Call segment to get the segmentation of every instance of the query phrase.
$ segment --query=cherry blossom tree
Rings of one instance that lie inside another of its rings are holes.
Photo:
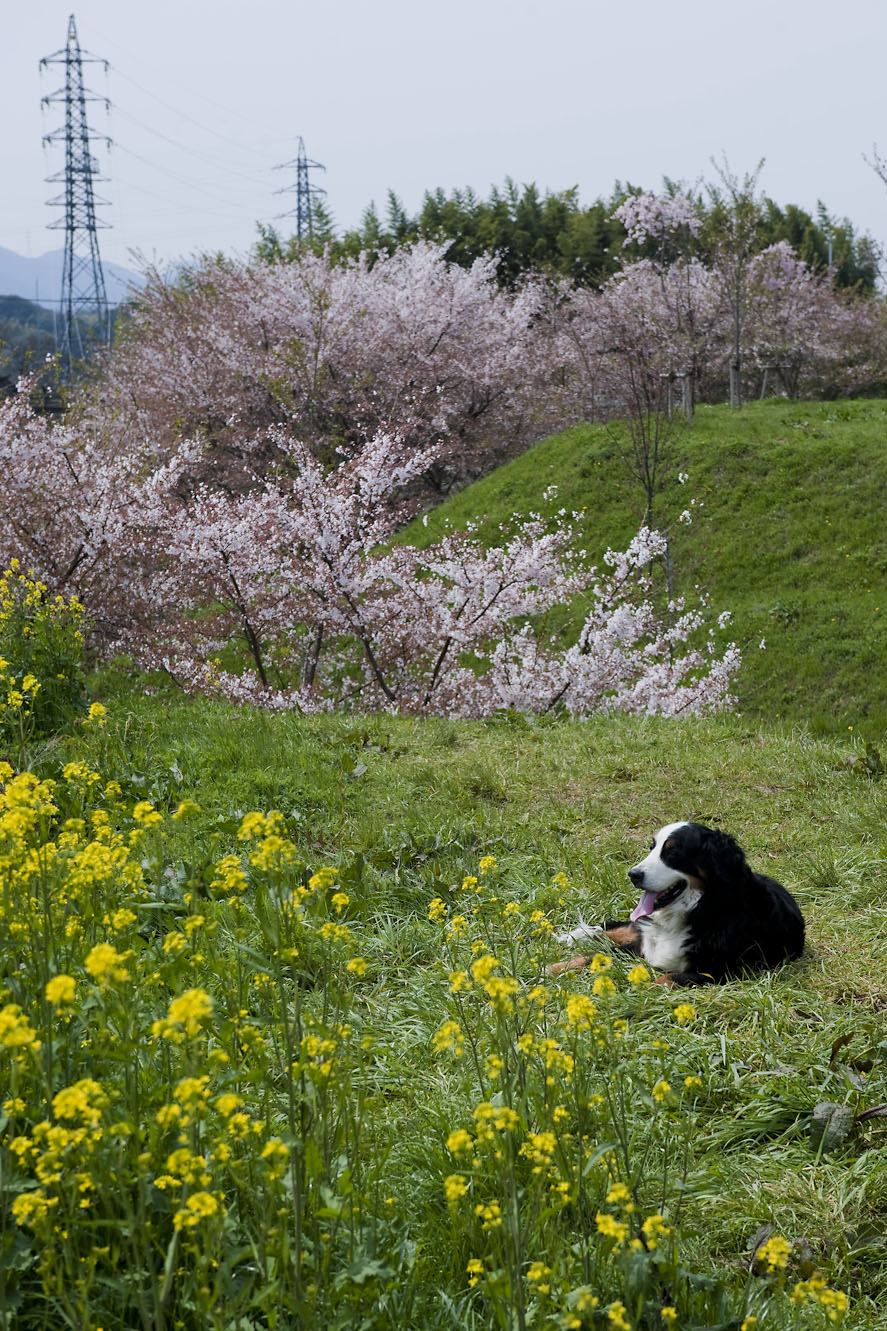
[[[446,246],[420,241],[389,256],[334,263],[328,254],[301,253],[293,262],[241,264],[219,259],[202,261],[175,282],[153,273],[105,370],[102,411],[110,405],[135,416],[162,449],[192,434],[207,438],[216,480],[225,467],[233,485],[243,484],[243,473],[277,463],[272,426],[283,426],[330,462],[337,448],[352,448],[376,432],[396,429],[408,447],[438,449],[429,479],[442,490],[486,471],[554,428],[564,417],[557,386],[563,369],[551,360],[557,349],[537,315],[546,293],[542,279],[525,281],[516,292],[504,292],[495,280],[496,260],[479,258],[467,269],[445,262]]]
[[[396,527],[417,505],[410,487],[436,457],[389,433],[348,451],[330,471],[281,425],[261,433],[281,462],[246,492],[194,480],[213,453],[207,439],[183,440],[160,466],[146,467],[151,447],[139,458],[105,455],[92,438],[36,417],[23,393],[0,407],[0,456],[10,460],[20,483],[6,500],[10,521],[4,555],[26,558],[54,589],[76,589],[101,627],[104,651],[124,649],[144,666],[165,668],[188,690],[219,692],[233,700],[308,712],[342,706],[479,717],[506,705],[546,710],[561,705],[577,716],[596,710],[704,710],[729,703],[728,682],[738,663],[735,653],[677,652],[676,645],[702,629],[702,619],[673,604],[658,617],[649,598],[649,570],[663,540],[644,529],[626,555],[606,556],[615,573],[601,579],[578,549],[566,513],[515,521],[496,546],[485,546],[474,530],[450,533],[427,551],[391,541]],[[545,612],[582,594],[591,606],[575,647],[544,641]],[[254,445],[244,437],[239,444],[247,457]]]
[[[662,199],[646,194],[630,196],[614,215],[626,229],[625,264],[600,292],[576,290],[564,305],[564,322],[577,350],[577,359],[596,381],[598,400],[608,408],[606,415],[617,420],[624,456],[631,476],[640,484],[644,495],[644,525],[652,526],[654,502],[669,462],[679,424],[673,409],[675,384],[681,383],[681,404],[686,420],[693,420],[696,382],[702,378],[722,336],[724,305],[709,269],[691,254],[691,243],[700,226],[694,201],[680,192]],[[640,247],[652,251],[653,257],[630,260],[629,255]]]
[[[5,568],[13,557],[37,571],[55,593],[75,593],[93,607],[93,614],[114,614],[105,587],[112,551],[117,545],[131,509],[137,461],[118,434],[107,432],[103,434],[65,422],[56,422],[33,409],[32,396],[38,392],[35,379],[22,379],[15,394],[0,403],[0,472],[4,477],[0,492],[0,560]]]
[[[236,700],[307,711],[342,706],[476,717],[516,703],[542,711],[561,704],[579,716],[600,708],[661,711],[671,691],[670,709],[703,710],[729,702],[728,682],[739,662],[734,648],[718,658],[695,649],[680,655],[675,648],[702,628],[702,618],[673,603],[659,617],[649,597],[650,564],[664,549],[664,539],[644,530],[626,555],[607,555],[616,573],[602,580],[579,551],[566,514],[517,521],[496,546],[486,547],[473,530],[450,533],[427,550],[389,541],[398,498],[430,460],[390,436],[377,436],[327,474],[307,446],[277,441],[288,462],[278,479],[250,496],[228,495],[203,487],[159,511],[143,510],[152,548],[164,547],[164,569],[141,584],[141,594],[156,607],[134,617],[138,635],[131,647],[146,664],[162,664],[189,689],[218,690]],[[534,645],[535,675],[527,664],[544,612],[584,592],[592,603],[576,647]],[[222,657],[239,637],[251,665],[245,670],[223,665]],[[158,496],[176,492],[167,484],[156,487]]]
[[[765,396],[768,387],[780,388],[791,397],[799,397],[803,389],[814,391],[840,384],[845,389],[861,387],[877,373],[882,356],[878,349],[882,324],[876,304],[835,289],[828,274],[817,274],[796,256],[788,242],[779,242],[753,257],[747,278],[749,308],[745,340],[748,358],[761,372],[761,397]]]

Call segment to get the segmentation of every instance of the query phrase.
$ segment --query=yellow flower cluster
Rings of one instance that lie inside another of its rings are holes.
[[[153,1022],[151,1029],[152,1036],[165,1039],[177,1044],[195,1037],[212,1016],[214,1007],[213,998],[202,988],[192,988],[170,1002],[166,1018]]]
[[[770,1273],[786,1267],[791,1251],[791,1245],[789,1241],[780,1235],[774,1235],[758,1248],[755,1254],[756,1260]]]
[[[444,1193],[449,1207],[454,1208],[469,1189],[469,1181],[461,1174],[450,1174],[444,1180]]]
[[[216,863],[214,874],[210,881],[209,888],[214,895],[231,898],[241,895],[247,889],[247,880],[239,856],[233,854],[224,857]]]
[[[447,1020],[435,1033],[432,1039],[432,1048],[434,1053],[451,1052],[456,1058],[461,1057],[464,1049],[465,1036],[456,1020]]]
[[[125,964],[130,953],[120,953],[111,944],[103,943],[94,946],[85,959],[84,966],[88,973],[102,989],[113,983],[122,984],[130,979],[130,973]]]
[[[173,1224],[176,1231],[187,1230],[192,1230],[206,1221],[223,1213],[219,1197],[207,1191],[198,1191],[190,1195],[182,1208],[173,1215]]]
[[[567,999],[565,1008],[567,1025],[578,1030],[588,1030],[592,1026],[596,1011],[595,1003],[586,995],[580,994],[571,994]]]
[[[527,1281],[542,1293],[550,1293],[550,1284],[552,1273],[552,1268],[541,1261],[536,1261],[530,1264],[526,1274]]]
[[[849,1308],[849,1301],[845,1292],[829,1287],[824,1278],[819,1272],[815,1272],[808,1280],[797,1283],[789,1296],[797,1304],[818,1304],[823,1310],[830,1321],[835,1322],[842,1318]]]
[[[495,1106],[488,1100],[477,1105],[473,1112],[477,1142],[489,1144],[497,1143],[498,1137],[504,1133],[515,1133],[520,1125],[519,1117],[514,1109],[506,1105]]]
[[[76,982],[73,976],[62,974],[58,974],[48,981],[45,987],[45,995],[48,1002],[55,1006],[61,1006],[73,1003],[76,991]]]
[[[447,1147],[450,1152],[455,1155],[463,1154],[472,1151],[474,1144],[474,1140],[471,1134],[465,1129],[456,1129],[449,1134],[447,1140]]]
[[[532,1162],[532,1173],[540,1174],[550,1165],[557,1148],[557,1138],[552,1131],[530,1132],[520,1147],[519,1154]]]
[[[486,1203],[478,1203],[475,1208],[475,1215],[482,1221],[482,1230],[492,1230],[501,1227],[503,1220],[501,1205],[496,1199]]]
[[[598,1211],[595,1218],[597,1231],[603,1236],[614,1240],[618,1247],[627,1241],[629,1234],[629,1227],[627,1223],[618,1220],[611,1214]]]
[[[30,1025],[27,1017],[17,1004],[8,1004],[0,1010],[0,1048],[24,1052],[30,1050],[37,1052],[41,1047],[41,1042]]]

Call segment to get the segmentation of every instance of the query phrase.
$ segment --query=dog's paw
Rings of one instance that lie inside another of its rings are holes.
[[[577,944],[585,940],[591,939],[603,932],[603,925],[588,925],[581,921],[573,931],[554,934],[555,940],[565,946]]]
[[[547,967],[547,974],[551,977],[556,977],[562,974],[577,971],[585,967],[589,963],[589,958],[585,956],[576,956],[562,962],[555,963]]]

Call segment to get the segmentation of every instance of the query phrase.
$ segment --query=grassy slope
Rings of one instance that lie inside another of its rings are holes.
[[[887,1294],[887,1268],[880,1240],[870,1243],[887,1190],[887,1175],[876,1118],[861,1138],[818,1160],[807,1142],[806,1116],[818,1100],[848,1101],[858,1108],[887,1100],[879,1013],[887,1004],[884,790],[847,763],[851,743],[756,726],[734,717],[682,722],[618,718],[584,724],[499,721],[482,724],[429,720],[272,717],[210,705],[144,701],[133,705],[123,748],[98,738],[93,760],[107,775],[124,774],[133,761],[152,777],[146,792],[163,797],[154,779],[178,763],[169,800],[192,794],[203,806],[195,845],[178,849],[190,859],[231,848],[232,815],[254,807],[280,807],[309,861],[342,863],[358,852],[364,859],[360,948],[373,964],[362,998],[366,1018],[383,1017],[388,1091],[373,1103],[377,1130],[398,1143],[391,1160],[391,1190],[412,1198],[414,1235],[434,1246],[425,1230],[440,1204],[420,1166],[424,1140],[441,1141],[458,1108],[448,1092],[448,1070],[430,1052],[430,1036],[440,1018],[439,930],[426,919],[428,900],[492,852],[511,889],[561,922],[625,910],[632,896],[624,875],[656,825],[681,815],[722,822],[745,844],[753,863],[785,881],[797,895],[808,919],[809,947],[804,961],[775,975],[695,992],[700,1021],[687,1036],[707,1084],[690,1176],[685,1226],[695,1260],[715,1272],[737,1261],[763,1222],[792,1239],[805,1236],[832,1279],[855,1298],[849,1327],[887,1327],[873,1300]],[[562,869],[572,883],[560,904],[549,880]],[[656,1009],[639,1003],[627,1016],[656,1022]],[[874,1058],[868,1077],[861,1081],[852,1064]],[[567,982],[587,992],[593,978],[586,972]],[[852,1039],[832,1060],[834,1042],[845,1034]],[[119,718],[128,703],[122,697],[112,708]]]
[[[815,732],[845,732],[849,725],[874,739],[887,728],[887,529],[883,515],[887,490],[887,403],[793,403],[770,400],[733,413],[726,407],[701,408],[695,424],[677,440],[672,470],[654,517],[659,524],[671,522],[694,495],[704,503],[703,513],[688,527],[675,527],[672,539],[678,585],[689,590],[697,583],[710,592],[714,609],[732,608],[736,638],[747,649],[737,691],[745,715],[807,722]],[[456,527],[479,517],[488,533],[513,513],[544,509],[541,493],[552,482],[558,485],[557,506],[584,511],[583,540],[594,554],[628,541],[642,513],[638,486],[632,490],[612,435],[603,427],[581,427],[553,437],[447,502],[406,533],[419,544],[432,540],[447,520]],[[675,478],[680,470],[690,475],[684,487]]]

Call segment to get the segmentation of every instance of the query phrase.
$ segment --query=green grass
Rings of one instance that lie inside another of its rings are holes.
[[[675,464],[691,481],[664,490],[661,512],[673,515],[699,495],[705,517],[673,533],[678,579],[707,586],[715,609],[731,608],[747,655],[740,682],[741,714],[701,719],[593,718],[584,723],[506,715],[483,722],[387,717],[274,715],[191,700],[109,672],[93,682],[110,719],[7,755],[57,784],[58,817],[31,827],[34,855],[20,847],[25,789],[0,814],[0,1072],[10,1090],[0,1106],[0,1326],[13,1328],[171,1326],[247,1331],[276,1325],[364,1326],[370,1331],[613,1327],[606,1306],[623,1300],[633,1331],[660,1331],[665,1300],[680,1306],[679,1327],[737,1329],[748,1311],[760,1313],[758,1331],[830,1326],[823,1308],[790,1305],[785,1294],[814,1267],[850,1298],[850,1331],[887,1331],[886,1118],[860,1118],[832,1150],[815,1149],[810,1116],[823,1100],[862,1114],[887,1102],[887,842],[883,664],[887,555],[879,505],[885,489],[884,404],[759,404],[736,414],[706,408],[681,439]],[[744,844],[752,865],[787,883],[806,913],[809,946],[800,962],[757,978],[685,992],[632,983],[615,957],[609,998],[590,969],[535,990],[559,948],[530,919],[538,910],[554,929],[626,912],[635,898],[625,877],[657,826],[681,817],[722,825]],[[482,517],[488,532],[512,512],[533,509],[552,482],[564,507],[585,510],[583,538],[594,551],[628,540],[640,516],[610,434],[589,426],[554,438],[448,502],[406,536],[430,541],[444,522]],[[610,1186],[606,1164],[630,1189],[640,1218],[661,1211],[677,1237],[656,1252],[611,1251],[594,1227]],[[568,1134],[557,1167],[571,1194],[563,1209],[517,1147],[550,1126]],[[519,1128],[459,1157],[446,1144],[454,1128],[474,1132],[476,1106],[517,1107]],[[481,939],[499,956],[515,1005],[498,1008],[479,980],[460,998],[447,973],[471,972]],[[274,837],[245,842],[236,834],[247,811],[279,809],[292,866],[266,868]],[[195,989],[212,1000],[213,1014],[179,1044],[160,1033],[175,999]],[[319,891],[304,927],[287,908],[289,893],[322,866],[333,866],[347,903]],[[791,1245],[785,1274],[749,1269],[752,1245],[769,1227]],[[519,1051],[518,1031],[562,1042],[555,1074]],[[454,1018],[478,1057],[454,1058],[435,1033]],[[595,996],[598,1027],[570,1026],[570,999]],[[59,973],[74,981],[75,999],[57,1012],[44,985]],[[497,866],[484,897],[459,887],[491,855]],[[175,1147],[191,1151],[195,1182],[168,1181]],[[60,1089],[81,1086],[82,1123],[53,1106]],[[486,1229],[474,1206],[500,1199],[510,1224]],[[264,1154],[280,1138],[290,1149],[290,1172],[273,1173]],[[69,1138],[60,1171],[46,1136],[59,1117]],[[239,1137],[221,1104],[236,1093],[250,1117]],[[218,886],[221,862],[242,864],[245,890]],[[329,1077],[307,1046],[321,1035],[335,1046]],[[471,1190],[448,1209],[443,1180],[457,1171]],[[121,954],[103,977],[89,959],[108,942]],[[121,858],[113,872],[100,867],[110,835]],[[576,1313],[584,1286],[600,1294],[601,1306]],[[538,1262],[553,1268],[549,1293],[531,1273]],[[201,806],[180,821],[168,816],[186,798]],[[67,772],[70,760],[85,761],[101,778]],[[489,1080],[488,1055],[503,1056],[501,1080]],[[447,939],[457,913],[467,914],[465,936]],[[322,930],[347,919],[347,944]],[[181,1221],[193,1193],[205,1210]],[[676,1006],[690,1000],[696,1015],[679,1022]]]
[[[411,1310],[400,1304],[393,1326],[455,1325],[443,1307],[459,1308],[459,1325],[490,1326],[496,1293],[467,1290],[465,1260],[492,1250],[492,1239],[448,1218],[441,1201],[447,1132],[468,1122],[479,1093],[463,1063],[433,1052],[432,1035],[448,1013],[441,927],[428,919],[428,903],[436,896],[458,909],[456,887],[486,854],[496,856],[501,899],[544,910],[556,927],[611,914],[623,917],[633,897],[625,875],[658,825],[680,816],[721,823],[744,843],[752,864],[785,882],[801,902],[809,927],[804,961],[760,978],[672,995],[660,989],[630,993],[618,966],[614,1013],[630,1022],[626,1048],[636,1064],[611,1064],[612,1077],[646,1077],[653,1038],[669,1040],[672,1077],[690,1072],[704,1081],[688,1138],[684,1113],[653,1119],[638,1089],[626,1102],[630,1152],[641,1168],[643,1205],[680,1215],[681,1265],[734,1291],[742,1286],[752,1240],[764,1224],[794,1243],[789,1284],[803,1275],[806,1249],[833,1285],[851,1294],[850,1328],[887,1327],[887,1256],[881,1235],[887,1180],[881,1119],[871,1118],[834,1151],[819,1155],[809,1143],[810,1112],[825,1099],[860,1110],[887,1101],[882,1014],[887,1004],[887,840],[883,783],[863,775],[859,742],[731,717],[676,722],[617,718],[580,724],[508,718],[481,724],[395,718],[281,717],[166,699],[136,701],[124,692],[107,697],[113,724],[85,740],[89,762],[122,785],[125,799],[152,798],[162,810],[189,796],[202,806],[189,825],[167,823],[161,853],[169,885],[206,882],[205,865],[238,848],[234,833],[244,811],[275,806],[307,865],[336,864],[356,906],[350,925],[371,969],[352,994],[349,1020],[375,1043],[372,1058],[360,1066],[364,1168],[378,1163],[401,1240],[412,1246]],[[243,969],[244,946],[264,969],[262,936],[252,926],[231,935],[223,911],[202,896],[189,908],[168,897],[173,915],[218,912],[219,930],[201,970],[187,978],[220,995]],[[550,1219],[544,1242],[527,1255],[556,1265],[566,1253],[562,1226]],[[662,1193],[654,1191],[671,1139],[687,1155]],[[817,1314],[774,1310],[763,1326],[818,1326]],[[680,996],[691,999],[699,1016],[687,1028],[675,1026],[671,1010]],[[38,765],[54,772],[79,746],[45,749]],[[538,975],[527,952],[515,962],[523,994]],[[579,1044],[577,1070],[603,1090],[590,1044],[587,1067]],[[557,989],[590,994],[595,977],[586,970]],[[263,1105],[270,1118],[286,1099],[277,1078]],[[685,1325],[713,1325],[713,1302]],[[487,1039],[496,1020],[479,1012],[479,1039]],[[755,1298],[768,1283],[752,1276]]]
[[[850,726],[874,739],[887,730],[887,542],[883,501],[887,490],[887,404],[880,401],[827,403],[768,401],[733,411],[725,407],[700,407],[695,424],[678,436],[670,475],[656,504],[655,522],[670,524],[695,496],[705,505],[691,526],[673,528],[672,543],[678,588],[688,592],[697,584],[710,593],[714,610],[732,609],[736,639],[745,650],[738,686],[740,707],[745,716],[805,723],[816,733],[842,733]],[[611,431],[586,425],[552,437],[441,505],[428,516],[427,526],[415,522],[403,536],[419,544],[431,542],[449,521],[456,528],[478,518],[487,536],[513,514],[543,509],[542,491],[551,484],[559,486],[555,507],[582,511],[581,540],[597,560],[607,546],[622,547],[635,531],[643,512],[639,487],[631,485]],[[683,487],[675,479],[680,471],[690,476]]]

